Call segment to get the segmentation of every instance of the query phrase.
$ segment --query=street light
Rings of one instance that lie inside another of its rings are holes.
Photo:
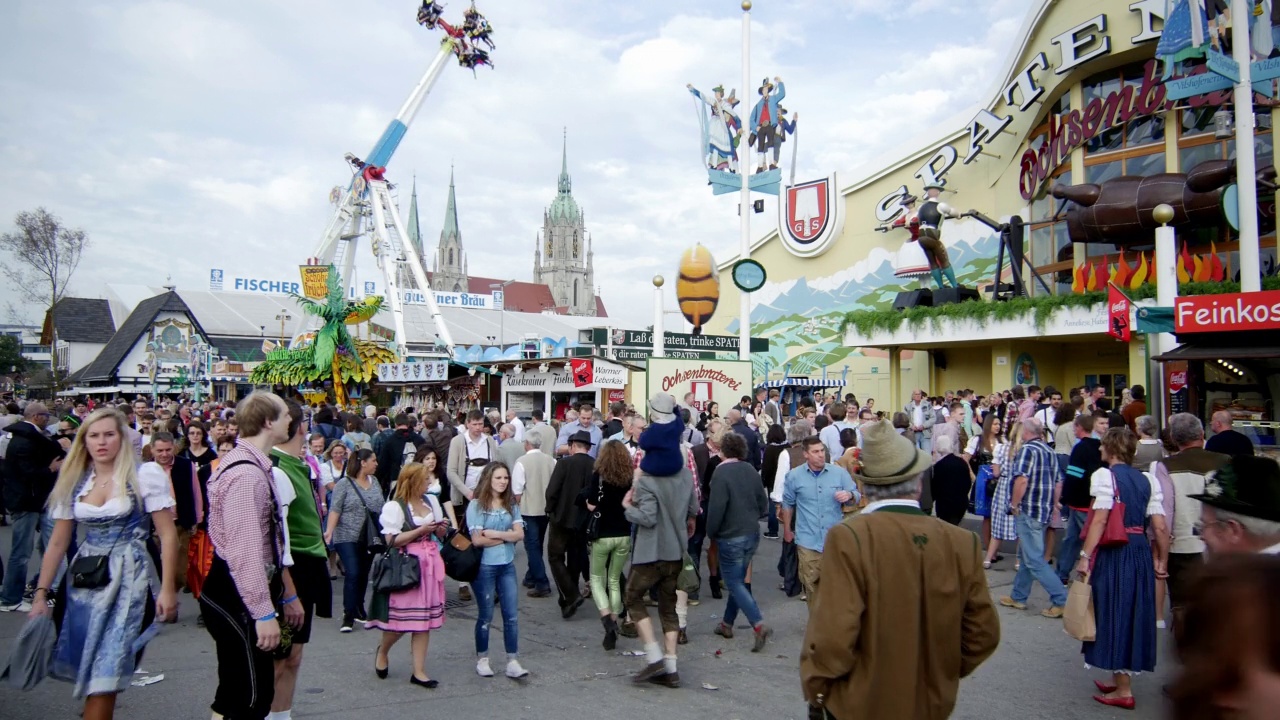
[[[282,309],[279,314],[276,315],[275,319],[281,323],[280,336],[280,342],[281,346],[284,346],[284,329],[285,323],[292,320],[292,316],[288,313],[287,309]]]
[[[489,287],[491,291],[503,291],[503,306],[499,308],[500,314],[500,330],[498,338],[498,343],[501,353],[503,352],[505,315],[505,287],[515,282],[515,280],[509,280],[501,283],[491,283]]]

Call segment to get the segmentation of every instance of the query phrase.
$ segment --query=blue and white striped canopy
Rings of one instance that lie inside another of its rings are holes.
[[[757,386],[764,388],[806,387],[821,388],[838,388],[842,387],[846,384],[844,380],[836,378],[822,379],[794,378],[786,378],[779,380],[769,380]]]

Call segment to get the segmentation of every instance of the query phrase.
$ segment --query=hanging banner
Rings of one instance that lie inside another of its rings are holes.
[[[575,388],[579,388],[593,384],[594,380],[593,365],[593,361],[589,359],[575,358],[570,361],[570,366],[571,374]]]
[[[390,363],[378,365],[377,375],[380,382],[402,382],[406,383],[442,381],[448,379],[448,360],[436,360],[434,361]]]
[[[327,297],[330,266],[312,265],[300,265],[300,272],[302,283],[303,295],[308,298],[315,299],[322,299]]]
[[[1108,334],[1124,342],[1130,342],[1131,336],[1130,315],[1132,304],[1128,297],[1113,284],[1108,283]]]

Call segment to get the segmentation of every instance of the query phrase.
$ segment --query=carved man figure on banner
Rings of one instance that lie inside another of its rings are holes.
[[[733,108],[738,103],[733,90],[726,98],[722,84],[712,88],[712,97],[709,98],[688,83],[687,88],[693,96],[706,105],[706,110],[698,108],[698,117],[702,132],[702,141],[706,164],[709,169],[722,170],[733,173],[737,172],[738,164],[736,150],[741,132],[741,121]]]
[[[777,168],[778,146],[777,128],[781,118],[778,104],[786,97],[785,87],[780,78],[775,76],[772,82],[766,78],[758,91],[760,98],[755,105],[750,116],[750,124],[751,136],[755,142],[758,161],[756,172],[765,172],[768,151],[773,150],[772,162],[767,168],[771,170]]]

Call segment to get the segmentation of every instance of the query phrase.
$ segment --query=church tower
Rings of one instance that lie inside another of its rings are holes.
[[[452,169],[443,228],[440,235],[436,256],[433,266],[432,289],[447,292],[468,292],[467,264],[462,245],[457,216],[455,190]]]
[[[418,202],[416,191],[416,176],[412,185],[410,205],[406,222],[406,231],[409,241],[424,264],[429,260],[425,257],[420,228]],[[400,287],[407,289],[418,289],[416,280],[413,273],[406,263],[400,263],[398,270]]]
[[[567,168],[567,131],[562,156],[562,169],[558,179],[556,196],[551,205],[544,213],[544,226],[535,248],[534,271],[534,282],[548,286],[558,307],[566,307],[569,314],[580,315],[596,315],[592,243],[585,230],[584,215],[571,193],[571,180]]]

